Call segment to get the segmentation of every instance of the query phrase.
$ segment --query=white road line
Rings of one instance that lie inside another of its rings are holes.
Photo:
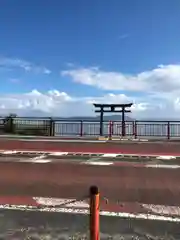
[[[117,157],[119,155],[117,154],[104,154],[100,157]]]
[[[28,163],[48,163],[54,161],[51,159],[39,159],[35,160],[28,158],[30,159],[24,158],[19,158],[21,159],[16,159],[15,162]]]
[[[45,159],[47,156],[44,154],[33,158],[31,158],[28,160],[34,163],[48,163],[52,161],[49,159]]]
[[[33,154],[45,154],[54,153],[56,152],[50,151],[51,152],[43,151],[37,151],[33,150],[35,151],[31,150],[17,150],[9,151],[5,150],[7,151],[3,150],[4,151],[0,150],[0,153],[3,154],[15,154],[13,153],[17,154],[21,154],[25,153],[29,154],[27,153],[31,154],[35,153]]]
[[[154,213],[157,214],[166,215],[164,214],[169,215],[176,215],[180,216],[180,207],[176,206],[170,206],[160,205],[146,204],[142,204],[142,206],[146,209],[150,210]]]
[[[48,212],[71,213],[69,214],[82,214],[87,215],[89,214],[89,210],[83,209],[65,208],[56,208],[50,207],[40,208],[36,208],[32,206],[12,205],[7,204],[5,205],[0,205],[0,209],[17,210],[25,211]],[[159,221],[174,222],[180,222],[180,218],[176,217],[171,217],[165,216],[167,217],[162,216],[158,216],[154,214],[135,214],[131,213],[115,212],[104,211],[100,211],[100,215],[103,216],[115,217],[126,218],[140,219],[153,220]]]
[[[96,161],[98,162],[94,161],[89,161],[85,162],[81,162],[81,164],[92,165],[106,166],[112,165],[115,163],[111,162],[102,162]]]
[[[72,199],[56,198],[51,198],[37,197],[33,197],[33,201],[34,199],[38,204],[48,206],[53,206],[62,205],[62,203],[64,207],[68,207],[85,208],[89,208],[89,204],[85,201],[77,201],[75,200],[77,199]],[[75,202],[72,203],[72,201],[76,201]]]
[[[13,154],[18,152],[15,150],[11,151],[6,151],[0,152],[3,154]]]
[[[156,157],[156,159],[163,160],[167,160],[176,159],[176,157],[174,156],[160,156]]]
[[[49,155],[53,156],[57,156],[68,155],[70,153],[68,152],[56,152],[52,153],[49,153]]]
[[[51,160],[47,159],[39,159],[32,162],[35,163],[46,163],[53,162]]]
[[[150,168],[163,168],[172,169],[176,169],[180,168],[180,165],[170,165],[156,164],[147,164],[149,165],[145,165],[145,167]]]
[[[30,142],[65,142],[69,143],[73,142],[77,142],[81,143],[79,142],[85,143],[83,142],[88,143],[105,143],[108,141],[106,140],[86,140],[82,139],[84,140],[78,139],[44,139],[40,138],[42,139],[15,139],[15,141]]]
[[[37,203],[38,204],[45,206],[55,206],[62,205],[63,203],[63,207],[80,208],[89,208],[89,200],[76,201],[76,199],[57,198],[38,197],[33,197],[33,201],[34,199]],[[162,205],[146,204],[142,204],[142,206],[146,209],[153,211],[156,214],[176,215],[179,215],[180,217],[180,207],[178,206],[170,206]]]
[[[31,153],[48,154],[57,155],[57,156],[70,154],[79,155],[103,155],[100,157],[115,157],[119,156],[134,157],[156,157],[158,159],[177,159],[175,158],[180,157],[180,155],[173,156],[167,155],[162,155],[160,156],[156,154],[133,154],[117,153],[119,154],[111,153],[104,153],[98,152],[100,153],[86,152],[66,152],[48,151],[44,151],[26,150],[0,150],[0,153],[3,154],[13,154],[18,153],[16,154],[25,153]]]

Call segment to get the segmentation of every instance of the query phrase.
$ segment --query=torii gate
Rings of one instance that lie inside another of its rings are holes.
[[[126,108],[130,108],[133,104],[134,103],[122,104],[97,104],[95,103],[93,104],[95,108],[99,108],[99,109],[94,111],[99,113],[100,113],[100,136],[103,136],[103,119],[104,113],[108,113],[112,112],[115,113],[119,112],[117,113],[122,113],[122,136],[124,137],[126,135],[125,126],[125,113],[131,112],[131,110],[126,110]]]

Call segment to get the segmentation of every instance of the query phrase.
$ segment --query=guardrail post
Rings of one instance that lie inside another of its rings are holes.
[[[113,121],[109,121],[108,131],[110,132],[108,132],[109,138],[110,139],[111,139],[113,134]]]
[[[9,121],[10,127],[9,125],[10,129],[10,133],[13,134],[15,132],[14,129],[15,131],[14,126],[14,121],[13,117],[10,117]]]
[[[137,121],[133,121],[133,134],[135,139],[137,139]]]
[[[13,117],[10,116],[4,119],[4,128],[6,133],[11,134],[15,134],[15,126]]]
[[[125,137],[126,135],[126,123],[124,119],[122,119],[122,137]]]
[[[83,120],[81,120],[80,123],[80,135],[82,138],[83,134]]]
[[[168,120],[167,125],[167,139],[170,140],[170,133],[171,135],[170,130],[170,122]]]
[[[99,226],[100,226],[99,223],[99,191],[97,186],[91,186],[90,189],[90,240],[99,240],[100,235]]]
[[[54,129],[54,124],[55,126],[54,121],[51,117],[50,119],[50,136],[54,136],[54,131],[55,133]]]

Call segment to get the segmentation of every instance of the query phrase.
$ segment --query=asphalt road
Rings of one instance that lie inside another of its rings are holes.
[[[103,166],[89,165],[63,162],[61,163],[53,163],[53,162],[42,164],[42,163],[8,162],[0,162],[0,190],[2,195],[10,195],[47,196],[65,198],[80,198],[88,194],[88,190],[91,185],[96,185],[98,186],[103,197],[105,197],[114,201],[129,202],[137,202],[154,204],[173,205],[179,205],[180,199],[180,169],[165,169],[151,168],[127,167],[115,166],[117,165]]]
[[[61,163],[50,163],[42,164],[10,162],[4,163],[0,162],[0,188],[1,194],[19,195],[66,197],[74,198],[83,196],[88,193],[88,189],[90,185],[94,184],[98,185],[103,196],[113,200],[127,201],[170,205],[175,204],[179,205],[180,199],[180,170],[176,169],[151,169],[128,167],[106,166],[96,166]],[[88,235],[88,216],[78,215],[53,213],[27,212],[7,210],[0,210],[0,226],[1,232],[0,239],[11,239],[15,240],[26,239],[30,236],[32,237],[28,239],[41,239],[50,235],[49,239],[64,239],[75,234]],[[44,150],[54,151],[93,152],[108,152],[139,153],[170,154],[174,155],[180,153],[179,143],[171,143],[114,143],[69,143],[42,141],[19,141],[18,140],[0,140],[1,149],[8,150],[18,149],[25,150],[35,150],[39,151]],[[167,240],[172,236],[176,239],[180,239],[179,230],[179,223],[173,223],[145,220],[129,220],[116,217],[101,217],[101,239],[107,239],[110,234],[117,239],[122,234],[125,238],[123,239],[132,239],[132,236],[137,236],[141,239],[147,239],[145,235],[149,235],[153,237],[158,236],[166,236]]]
[[[46,140],[42,139],[9,139],[5,138],[0,140],[0,148],[6,150],[24,150],[47,151],[55,151],[70,152],[74,152],[109,153],[113,153],[136,154],[148,154],[167,155],[165,154],[172,155],[180,155],[180,143],[178,142],[130,142],[122,142],[117,141],[113,142],[101,142],[95,141],[97,142],[89,141],[90,142],[84,141],[76,141],[71,140],[63,141],[59,141],[55,139],[51,140],[47,139]]]
[[[169,168],[175,166],[180,166],[180,156],[176,157],[167,156],[163,157],[151,156],[132,155],[104,154],[99,154],[75,153],[59,152],[55,153],[42,151],[44,152],[24,151],[2,151],[2,153],[0,149],[0,162],[28,162],[35,163],[39,162],[43,163],[50,162],[58,163],[62,162],[73,163],[87,163],[91,164],[100,163],[104,164],[110,162],[117,166],[126,166],[126,164],[132,166],[140,166],[144,167],[151,164],[152,166],[159,165],[159,167],[163,167],[165,165],[169,166]]]
[[[77,239],[87,237],[89,237],[89,233],[88,229],[89,225],[89,220],[88,215],[62,214],[57,213],[37,212],[28,212],[12,210],[0,210],[0,227],[1,231],[0,235],[0,239],[14,240],[37,239],[59,240],[72,238]],[[140,220],[124,219],[116,217],[104,217],[100,216],[100,223],[101,239],[109,239],[109,237],[116,239],[120,239],[120,236],[123,236],[125,240],[131,240],[136,238],[142,240],[147,240],[147,236],[152,237],[150,239],[155,239],[158,235],[162,239],[171,239],[171,237],[175,237],[172,239],[180,239],[179,231],[180,227],[179,223],[173,223],[160,221],[144,220]]]

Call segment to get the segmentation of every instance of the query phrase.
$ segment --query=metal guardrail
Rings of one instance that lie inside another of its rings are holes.
[[[67,120],[48,118],[22,117],[7,118],[0,118],[0,134],[16,134],[29,135],[48,136],[81,137],[98,137],[100,134],[100,123],[96,121],[78,120]],[[180,138],[180,121],[125,121],[125,132],[127,137],[135,138],[150,138],[154,139],[158,138],[165,139],[176,139]],[[122,129],[122,121],[112,121],[106,122],[106,120],[103,124],[103,135],[108,136],[121,137]]]
[[[143,121],[125,121],[125,128],[126,136],[132,138],[150,138],[154,139],[158,138],[167,139],[173,139],[180,138],[180,121]],[[65,136],[98,137],[100,134],[100,122],[80,121],[62,121],[56,120],[54,124],[54,132],[56,136]],[[122,135],[122,123],[119,121],[112,121],[108,122],[103,122],[103,130],[104,136],[108,136],[121,137]]]

